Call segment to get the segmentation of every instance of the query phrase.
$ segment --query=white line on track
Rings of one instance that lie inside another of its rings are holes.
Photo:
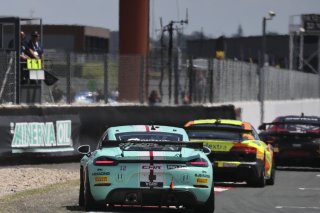
[[[320,173],[319,175],[315,175],[318,177],[320,177]]]
[[[320,188],[299,188],[299,190],[307,190],[320,191]]]
[[[294,209],[313,209],[317,210],[320,209],[320,207],[308,207],[294,206],[277,206],[274,208],[281,209],[285,208]]]

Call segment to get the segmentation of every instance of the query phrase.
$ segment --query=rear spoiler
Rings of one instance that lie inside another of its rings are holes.
[[[182,148],[190,148],[200,150],[204,149],[203,148],[203,143],[201,142],[191,142],[167,141],[119,141],[109,140],[105,140],[103,141],[102,142],[100,148],[104,147],[121,147],[119,148],[125,147],[130,145],[141,144],[145,145],[146,146],[153,147],[159,145],[170,145],[177,146],[181,149]]]
[[[215,130],[219,130],[230,131],[242,133],[249,133],[253,131],[251,130],[247,130],[240,126],[234,126],[228,125],[221,126],[213,124],[211,125],[192,125],[188,127],[185,127],[185,129],[186,131],[191,130],[208,130],[206,131]]]
[[[289,124],[298,124],[307,125],[320,126],[320,123],[315,123],[303,121],[299,121],[291,122],[293,121],[289,121],[285,122],[277,122],[265,123],[261,124],[258,128],[260,130],[266,130],[266,127],[270,125],[274,125]]]

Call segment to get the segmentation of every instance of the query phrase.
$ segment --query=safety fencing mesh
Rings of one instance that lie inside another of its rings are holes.
[[[189,93],[192,101],[199,103],[206,103],[210,102],[214,103],[225,102],[259,100],[259,78],[260,68],[255,64],[228,60],[206,59],[196,59],[191,62],[192,66],[190,78],[195,80],[188,81],[192,83],[192,89]],[[292,70],[280,69],[273,67],[265,67],[261,69],[264,73],[262,81],[263,84],[264,100],[291,100],[315,98],[320,98],[320,75]]]
[[[15,103],[16,99],[16,91],[15,93],[16,85],[16,59],[15,52],[0,52],[0,104],[10,104]]]
[[[259,76],[260,68],[256,64],[230,60],[206,59],[181,59],[175,58],[172,62],[171,68],[157,57],[145,58],[141,56],[133,55],[124,56],[105,54],[88,54],[53,52],[48,51],[45,55],[44,67],[47,72],[58,78],[57,82],[51,85],[42,82],[41,91],[41,104],[57,103],[62,104],[92,104],[103,103],[116,104],[120,101],[140,103],[148,103],[149,94],[157,92],[160,105],[199,103],[217,103],[241,101],[259,101]],[[264,100],[291,100],[313,98],[320,98],[320,75],[290,70],[278,69],[274,67],[263,67]],[[15,103],[16,97],[16,59],[14,53],[2,52],[0,56],[0,104]],[[132,97],[125,95],[132,93]]]

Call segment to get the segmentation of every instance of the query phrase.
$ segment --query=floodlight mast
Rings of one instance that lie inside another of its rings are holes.
[[[269,11],[268,14],[270,16],[266,17],[264,15],[262,23],[262,40],[261,59],[260,64],[259,83],[259,92],[260,110],[260,123],[263,123],[264,121],[264,68],[267,64],[266,45],[266,23],[268,20],[272,20],[275,15],[276,17],[276,13],[272,11]]]

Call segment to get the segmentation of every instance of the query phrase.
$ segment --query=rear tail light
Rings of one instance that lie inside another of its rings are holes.
[[[94,165],[101,166],[110,166],[117,165],[118,163],[118,162],[112,159],[104,157],[100,157],[96,159],[95,158]]]
[[[244,145],[236,145],[232,147],[230,151],[231,152],[243,152],[247,154],[250,153],[256,153],[256,148]]]
[[[274,132],[288,132],[288,130],[284,128],[279,127],[279,125],[273,125],[270,129],[269,131]]]
[[[203,158],[199,158],[188,162],[187,164],[188,166],[199,167],[208,167],[209,163],[204,159]]]

